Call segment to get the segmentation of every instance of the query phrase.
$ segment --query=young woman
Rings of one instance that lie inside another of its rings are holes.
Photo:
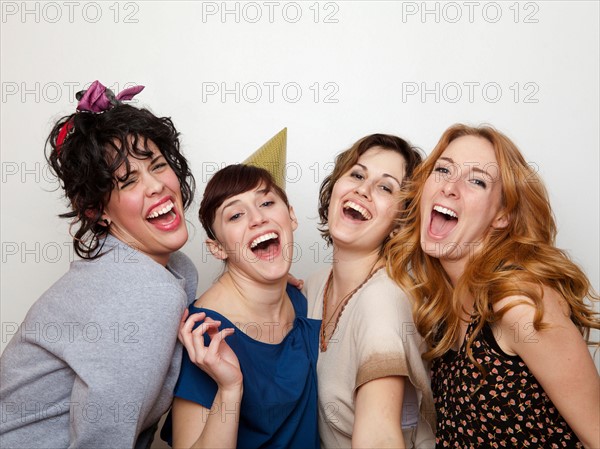
[[[184,245],[188,236],[183,212],[192,201],[193,179],[186,160],[180,152],[178,134],[169,118],[158,118],[149,111],[121,103],[143,89],[138,86],[115,96],[96,80],[87,91],[78,94],[79,103],[77,112],[58,121],[47,140],[50,146],[49,162],[60,181],[72,209],[62,217],[70,218],[75,250],[82,259],[72,263],[69,271],[42,295],[29,311],[19,331],[7,346],[0,360],[0,391],[2,415],[0,442],[3,448],[132,447],[149,447],[159,418],[169,407],[181,360],[181,347],[177,343],[178,326],[185,309],[195,296],[197,272],[189,259],[177,251]]]
[[[333,172],[321,186],[319,210],[324,238],[333,245],[333,266],[307,279],[306,287],[310,316],[322,319],[320,353],[318,363],[319,401],[319,432],[323,448],[374,447],[433,447],[434,412],[428,374],[421,359],[422,340],[415,330],[411,313],[412,301],[387,275],[382,250],[385,243],[397,230],[395,221],[403,206],[397,199],[405,178],[410,176],[422,157],[406,141],[394,136],[375,134],[363,138],[337,157]]]
[[[318,351],[319,322],[307,318],[306,298],[295,288],[286,284],[293,254],[293,232],[297,227],[296,218],[285,193],[264,169],[242,164],[226,167],[215,174],[207,185],[200,209],[200,220],[208,236],[207,244],[213,255],[226,263],[226,271],[189,309],[192,314],[181,329],[180,337],[186,348],[172,411],[172,422],[163,427],[163,439],[171,440],[175,448],[227,447],[248,448],[318,448],[316,363]]]
[[[507,137],[490,127],[474,128],[456,124],[445,132],[430,156],[416,171],[406,198],[410,205],[401,221],[401,230],[387,245],[389,268],[397,282],[413,291],[418,303],[415,319],[418,329],[430,346],[425,358],[433,360],[432,381],[438,420],[437,443],[439,447],[581,447],[600,448],[600,384],[598,375],[584,339],[590,328],[599,328],[598,317],[584,299],[599,300],[583,272],[554,243],[556,229],[546,191],[541,180],[527,163],[517,148]]]

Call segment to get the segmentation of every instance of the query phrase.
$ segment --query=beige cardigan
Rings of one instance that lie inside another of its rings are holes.
[[[319,432],[323,448],[350,448],[354,421],[354,402],[357,389],[365,383],[375,379],[394,375],[407,376],[410,383],[405,386],[405,398],[403,406],[403,417],[413,417],[418,420],[416,428],[403,428],[407,448],[434,448],[435,411],[430,384],[429,371],[420,358],[425,346],[423,340],[417,332],[412,318],[411,304],[407,296],[388,276],[383,268],[357,291],[345,307],[325,352],[320,352],[317,367],[319,395]],[[308,299],[308,318],[322,319],[324,289],[330,269],[328,268],[312,275],[306,282],[305,293]]]

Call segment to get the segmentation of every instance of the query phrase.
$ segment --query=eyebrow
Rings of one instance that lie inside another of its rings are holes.
[[[153,164],[162,157],[164,157],[162,153],[159,152],[151,161],[150,164]]]
[[[390,178],[396,181],[400,187],[402,185],[400,181],[394,176],[387,173],[383,173],[382,176],[383,177]],[[364,170],[368,172],[369,171],[367,167],[357,162],[355,165],[359,166]]]
[[[237,199],[224,204],[222,207],[222,210],[226,210],[225,209],[234,205],[240,202],[240,201],[241,200]],[[263,196],[269,193],[271,189],[262,189],[255,191],[256,195],[256,196],[263,195]],[[244,193],[246,192],[241,192]]]
[[[480,173],[490,178],[492,178],[492,176],[486,171],[476,166],[473,166],[469,165],[469,167],[471,171]],[[441,157],[437,159],[439,160],[443,160],[448,162],[452,164],[456,164],[457,165],[453,159],[448,157]]]
[[[133,174],[135,174],[139,171],[135,167],[130,165],[130,169],[129,170],[121,179],[126,180]],[[158,160],[162,157],[164,157],[164,155],[163,154],[159,152],[155,157],[151,159],[150,164],[151,165],[153,165]]]

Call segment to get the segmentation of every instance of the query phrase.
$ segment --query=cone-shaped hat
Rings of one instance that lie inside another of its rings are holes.
[[[286,186],[285,181],[286,156],[287,144],[287,128],[284,128],[245,160],[243,162],[244,164],[257,166],[265,169],[270,172],[276,184],[284,190]]]

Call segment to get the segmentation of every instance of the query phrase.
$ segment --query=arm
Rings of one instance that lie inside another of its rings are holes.
[[[92,315],[75,323],[77,332],[72,332],[77,338],[65,347],[65,360],[74,372],[75,378],[70,399],[70,447],[134,447],[139,434],[159,421],[161,413],[167,410],[171,396],[164,384],[170,371],[175,351],[179,316],[184,306],[183,291],[180,298],[175,296],[173,286],[164,284],[148,286],[112,296],[99,306],[95,307]]]
[[[235,448],[237,444],[237,439],[239,415],[239,405],[242,396],[241,392],[223,393],[220,389],[213,404],[213,408],[210,410],[197,403],[180,398],[175,398],[172,406],[173,432],[173,448]]]
[[[386,276],[375,279],[362,290],[357,307],[356,319],[352,322],[355,345],[353,351],[357,358],[356,377],[354,391],[355,399],[352,447],[405,447],[402,425],[402,415],[405,402],[404,393],[412,371],[410,354],[419,351],[415,345],[416,341],[409,329],[413,328],[410,302],[404,293]]]
[[[569,317],[565,301],[556,291],[545,288],[543,297],[544,309],[542,321],[548,324],[548,328],[536,332],[532,326],[535,308],[529,298],[517,297],[507,297],[494,306],[498,309],[519,300],[529,303],[516,305],[504,314],[498,325],[501,331],[501,336],[498,341],[503,349],[520,356],[539,382],[551,400],[586,448],[600,448],[600,380],[587,346],[580,333]]]
[[[405,376],[390,376],[370,381],[358,388],[356,396],[355,415],[352,439],[352,448],[404,448],[405,444],[401,427]]]
[[[234,329],[225,329],[218,331],[219,322],[206,317],[203,312],[189,317],[180,327],[179,337],[187,350],[190,360],[209,375],[217,384],[218,388],[211,410],[199,404],[180,398],[176,398],[173,405],[173,448],[236,448],[240,408],[243,389],[242,376],[237,358],[225,340],[225,337],[233,333]],[[210,338],[210,344],[205,347],[204,338],[205,332]],[[203,320],[202,324],[192,331],[194,324]]]

